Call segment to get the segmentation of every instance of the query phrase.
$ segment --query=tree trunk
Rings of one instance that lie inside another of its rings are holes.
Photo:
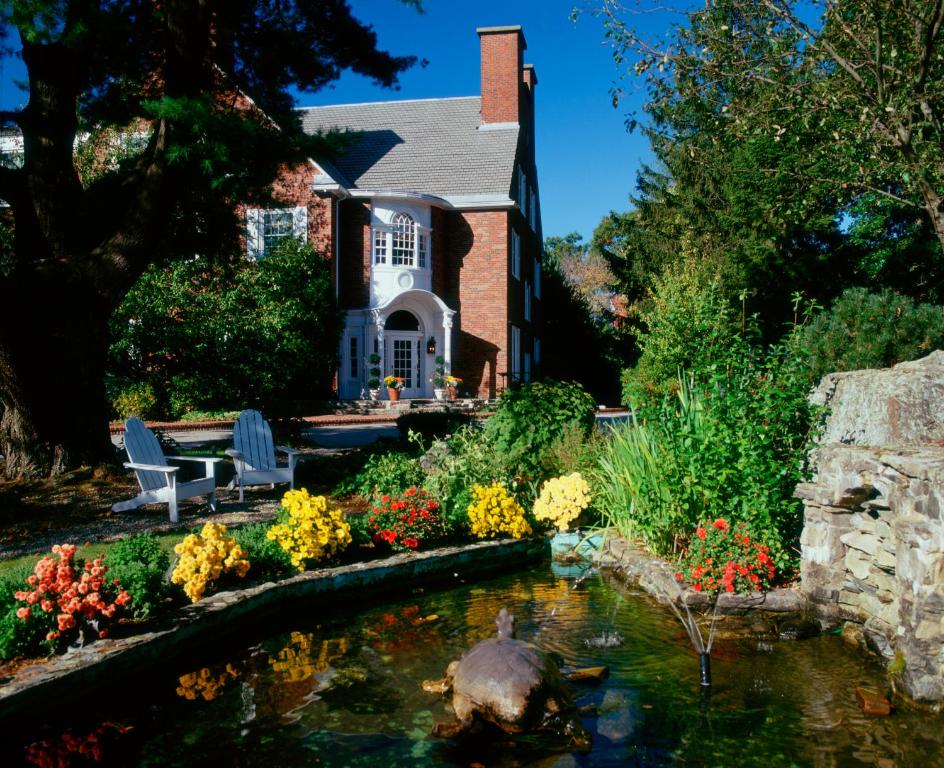
[[[104,383],[108,336],[107,321],[111,310],[95,300],[97,295],[83,279],[65,279],[60,268],[46,275],[33,273],[32,280],[7,280],[0,294],[10,299],[0,333],[0,451],[5,459],[4,475],[8,478],[54,476],[74,467],[116,460],[108,431],[108,411]]]

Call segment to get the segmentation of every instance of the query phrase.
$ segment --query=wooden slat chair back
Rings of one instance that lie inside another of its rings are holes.
[[[165,456],[155,435],[140,419],[133,417],[125,422],[125,447],[130,461],[123,466],[134,470],[141,491],[134,499],[114,504],[112,508],[114,512],[124,512],[150,503],[168,503],[170,522],[179,523],[178,504],[179,500],[206,495],[212,512],[216,510],[216,497],[214,464],[221,459],[208,457],[195,457]],[[179,483],[176,474],[180,468],[169,464],[167,460],[204,462],[205,477],[194,480]]]
[[[290,488],[294,488],[294,470],[296,465],[298,452],[283,446],[274,445],[271,428],[259,412],[255,410],[249,409],[240,413],[234,424],[233,430],[234,448],[226,451],[233,458],[236,474],[228,488],[239,487],[239,502],[244,501],[244,487],[249,486],[267,484],[274,488],[275,483],[289,483]],[[276,450],[287,455],[287,466],[279,466],[276,459]]]

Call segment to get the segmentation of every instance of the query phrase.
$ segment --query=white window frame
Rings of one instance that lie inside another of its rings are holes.
[[[429,268],[430,256],[431,228],[420,225],[413,215],[407,212],[398,211],[393,216],[389,225],[375,225],[371,230],[372,264],[377,265],[389,265],[401,269],[416,269],[425,270]],[[403,224],[406,218],[413,224],[408,231],[404,231]],[[409,248],[404,248],[405,243],[409,243]],[[395,257],[400,263],[394,263]]]
[[[535,257],[533,261],[533,270],[534,282],[533,289],[535,298],[540,299],[541,297],[541,269],[542,271],[541,261]]]
[[[270,251],[266,251],[264,236],[266,214],[292,214],[292,231],[285,236],[293,236],[303,241],[307,241],[307,207],[303,206],[290,208],[270,209],[252,208],[246,209],[246,232],[247,254],[250,259],[257,261],[266,257]]]
[[[531,285],[530,281],[526,280],[524,282],[524,319],[527,321],[531,321],[532,310],[531,291]]]
[[[517,231],[512,230],[511,255],[511,272],[513,277],[520,280],[521,276],[521,238]]]

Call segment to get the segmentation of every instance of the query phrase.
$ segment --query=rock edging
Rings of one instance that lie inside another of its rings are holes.
[[[0,721],[24,717],[27,712],[41,710],[51,702],[77,697],[89,685],[108,677],[140,674],[142,669],[155,667],[183,655],[187,650],[207,641],[232,634],[249,620],[256,620],[283,610],[298,610],[299,600],[305,600],[306,609],[320,603],[335,602],[356,594],[366,607],[372,599],[419,585],[427,586],[514,569],[547,556],[547,540],[529,539],[485,542],[424,552],[399,554],[385,559],[305,572],[276,583],[269,582],[243,590],[217,593],[180,610],[169,628],[118,639],[100,640],[81,649],[53,658],[46,663],[25,669],[11,681],[0,687]]]

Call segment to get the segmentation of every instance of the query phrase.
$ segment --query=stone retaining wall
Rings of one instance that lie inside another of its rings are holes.
[[[917,702],[937,707],[944,703],[944,454],[944,353],[936,352],[924,359],[881,371],[860,371],[826,377],[813,396],[830,410],[824,433],[826,439],[813,453],[814,479],[799,485],[795,494],[805,502],[804,527],[801,538],[801,590],[823,618],[852,624],[851,637],[860,634],[869,647],[892,662],[899,690]]]
[[[263,626],[262,618],[280,615],[296,615],[300,609],[310,611],[343,601],[364,608],[410,588],[453,584],[523,567],[546,557],[549,548],[545,539],[485,542],[418,553],[406,553],[375,561],[307,572],[276,583],[271,582],[238,591],[217,593],[179,611],[167,627],[125,638],[102,640],[39,665],[22,670],[13,680],[0,686],[0,722],[6,726],[42,712],[54,703],[58,707],[74,699],[85,700],[89,686],[111,679],[137,679],[147,672],[229,637],[252,630],[252,626]]]

